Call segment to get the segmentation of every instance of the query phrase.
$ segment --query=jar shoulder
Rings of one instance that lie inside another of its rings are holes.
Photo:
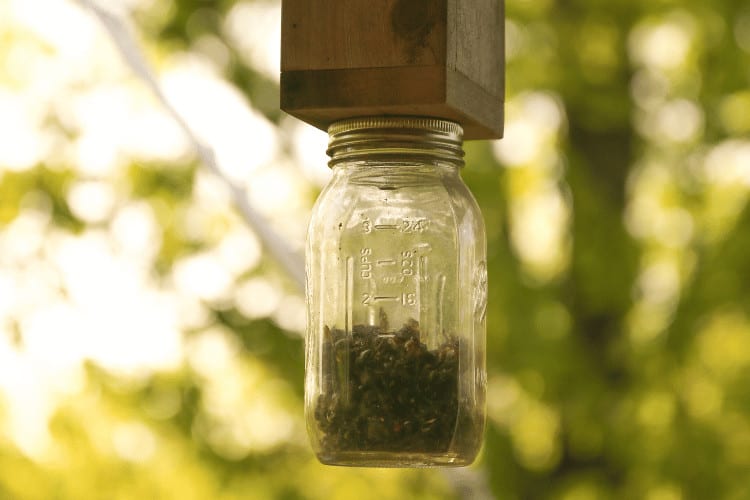
[[[353,206],[379,206],[386,210],[393,207],[408,205],[416,205],[451,208],[458,218],[469,217],[479,223],[481,222],[481,212],[474,196],[457,172],[442,173],[439,169],[382,169],[341,170],[335,173],[331,180],[321,193],[313,209],[311,221],[316,224],[332,218],[338,218],[351,211]]]

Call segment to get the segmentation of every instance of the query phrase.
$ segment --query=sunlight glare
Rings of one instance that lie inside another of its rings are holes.
[[[566,238],[569,216],[569,209],[559,191],[554,186],[546,186],[512,200],[511,210],[512,224],[511,235],[514,248],[523,259],[528,271],[536,278],[545,281],[557,275],[565,266],[568,254]]]
[[[721,185],[730,185],[738,183],[750,188],[750,141],[739,139],[730,139],[718,145],[711,150],[705,160],[705,172],[707,178],[710,182]]]
[[[48,147],[48,142],[41,130],[41,117],[33,114],[29,105],[21,95],[5,90],[0,86],[0,138],[2,138],[2,147],[0,147],[0,167],[13,171],[21,171],[29,169],[34,166],[45,157]]]
[[[498,159],[508,167],[520,167],[529,165],[538,160],[545,160],[554,149],[557,139],[557,135],[564,123],[564,114],[555,96],[541,92],[532,92],[515,96],[507,105],[507,118],[504,141],[493,141],[492,146]]]
[[[254,277],[246,280],[238,285],[234,295],[235,304],[239,312],[249,319],[256,319],[269,316],[275,312],[281,299],[281,292],[278,287],[265,278],[261,277]]]
[[[160,248],[162,236],[162,230],[157,221],[153,210],[149,204],[143,201],[132,201],[119,208],[114,214],[110,224],[109,233],[117,250],[125,255],[146,265],[150,265]]]
[[[238,277],[256,268],[260,262],[262,255],[262,249],[257,237],[245,225],[237,225],[229,230],[227,234],[223,237],[217,248],[217,253],[224,266],[231,271],[234,276]]]
[[[281,300],[276,312],[273,317],[275,322],[283,329],[303,336],[306,326],[306,306],[302,297],[298,295],[286,295]]]
[[[0,231],[0,265],[7,265],[11,267],[17,267],[35,257],[43,247],[44,239],[49,228],[50,217],[48,213],[32,209],[22,211],[14,220]]]
[[[677,69],[685,63],[692,48],[692,18],[683,13],[677,13],[669,18],[658,23],[651,21],[645,21],[636,26],[630,34],[629,45],[629,51],[631,60],[646,67],[664,71]]]
[[[173,266],[173,274],[175,286],[179,292],[210,302],[219,302],[227,299],[233,284],[233,278],[230,272],[217,255],[212,252],[200,252],[177,260]]]
[[[329,181],[332,175],[331,170],[328,166],[329,156],[325,153],[328,145],[328,134],[310,125],[295,120],[295,123],[291,123],[293,141],[292,142],[295,165],[299,168],[308,180],[314,183],[320,188],[324,187]]]
[[[145,425],[137,420],[116,425],[112,433],[112,443],[115,451],[120,458],[127,461],[139,463],[147,462],[155,453],[157,449],[157,439],[155,433]]]
[[[263,0],[250,2],[242,1],[235,4],[227,14],[223,29],[230,41],[234,45],[248,66],[260,70],[266,77],[278,82],[280,78],[281,28],[281,2]]]
[[[638,128],[644,136],[666,142],[679,143],[693,142],[700,138],[704,127],[704,116],[702,108],[692,101],[684,99],[678,99],[658,105],[652,112],[645,115],[638,122]]]
[[[681,278],[675,262],[669,259],[664,259],[648,266],[641,273],[638,279],[638,287],[642,295],[644,301],[657,305],[662,305],[676,300],[681,288]]]
[[[167,97],[189,124],[198,137],[214,150],[219,168],[231,179],[236,182],[245,182],[256,168],[270,163],[277,156],[279,145],[277,133],[273,125],[257,111],[251,108],[243,95],[235,88],[215,74],[195,57],[184,56],[176,59],[163,75],[162,82]]]
[[[74,215],[83,221],[90,223],[96,223],[105,221],[109,219],[116,203],[116,194],[114,188],[109,182],[95,181],[76,181],[68,188],[67,197],[67,203]]]

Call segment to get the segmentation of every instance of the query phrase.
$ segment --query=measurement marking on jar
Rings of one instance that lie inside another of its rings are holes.
[[[374,298],[373,296],[373,301],[387,301],[391,300],[396,301],[400,301],[402,297],[396,296],[375,296]]]
[[[385,284],[397,284],[404,283],[405,279],[405,277],[401,275],[396,275],[398,276],[386,276],[382,277],[382,282]]]
[[[399,226],[395,224],[377,224],[372,227],[377,230],[398,230]]]
[[[386,265],[394,265],[397,263],[395,259],[382,259],[376,261],[376,264],[381,266]]]
[[[371,260],[372,250],[373,249],[366,247],[360,249],[360,278],[365,279],[371,278],[372,274],[372,264]]]
[[[411,306],[416,305],[416,293],[404,293],[400,295],[396,296],[374,296],[368,293],[364,293],[360,295],[362,298],[361,303],[364,305],[368,305],[374,302],[392,301],[396,302],[400,302],[404,305],[409,305]]]
[[[346,260],[345,283],[345,302],[346,300],[345,309],[345,327],[347,332],[352,332],[353,324],[353,299],[354,291],[353,293],[354,285],[354,258],[350,255]]]
[[[443,315],[443,311],[445,307],[445,294],[446,276],[443,274],[439,274],[437,277],[438,281],[437,292],[436,308],[437,314],[436,322],[437,332],[444,332]]]
[[[412,276],[414,273],[414,251],[402,251],[401,254],[401,273],[405,276]]]
[[[430,224],[430,220],[426,218],[412,219],[414,218],[406,218],[402,220],[402,224],[400,228],[401,232],[408,233],[422,233],[427,231]]]
[[[416,276],[416,284],[415,282],[416,287],[415,302],[417,296],[421,296],[422,292],[422,285],[421,283],[425,261],[425,257],[421,255],[417,261]]]

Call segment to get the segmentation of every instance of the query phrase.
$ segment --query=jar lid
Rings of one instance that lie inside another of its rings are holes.
[[[416,129],[428,132],[444,134],[458,141],[462,141],[463,135],[463,128],[457,123],[452,121],[429,117],[407,116],[386,116],[366,117],[356,117],[338,121],[331,124],[328,129],[329,136],[333,138],[339,134],[370,129]]]
[[[463,129],[457,122],[429,117],[384,115],[380,116],[351,118],[335,122],[328,127],[329,145],[327,152],[331,159],[329,166],[345,160],[395,159],[409,157],[413,158],[418,157],[447,161],[463,167]]]

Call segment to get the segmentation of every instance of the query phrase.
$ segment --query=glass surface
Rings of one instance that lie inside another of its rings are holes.
[[[343,465],[404,466],[467,465],[473,461],[481,444],[484,426],[486,273],[484,225],[477,204],[458,174],[461,166],[460,128],[446,121],[387,118],[380,121],[353,121],[331,134],[333,178],[317,201],[309,227],[307,257],[306,418],[313,448],[322,463]],[[354,131],[350,138],[336,137]]]

